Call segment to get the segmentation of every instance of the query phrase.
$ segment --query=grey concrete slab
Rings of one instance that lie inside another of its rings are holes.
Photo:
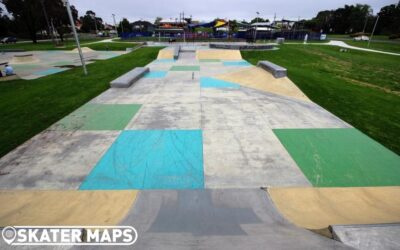
[[[345,244],[353,247],[358,249],[369,250],[380,250],[384,249],[389,250],[395,250],[400,249],[400,224],[378,224],[376,225],[335,225],[331,227],[332,233],[335,239]]]
[[[44,131],[5,156],[0,161],[0,188],[6,189],[77,189],[86,176],[91,170],[117,137],[120,132],[110,131],[95,132],[83,131],[62,132],[58,131]]]
[[[232,129],[224,130],[203,130],[203,144],[205,185],[208,188],[257,188],[267,186],[312,186],[272,131],[253,126],[246,127],[236,127]]]
[[[194,104],[186,103],[183,104],[179,103],[169,105],[161,104],[145,104],[141,109],[139,114],[130,122],[126,128],[127,130],[134,129],[200,129],[201,125],[201,105],[198,103],[192,103]]]
[[[136,228],[138,232],[138,241],[132,246],[136,249],[270,249],[353,249],[340,243],[318,235],[306,230],[298,228],[290,224],[280,216],[264,191],[256,189],[232,189],[228,190],[202,190],[140,191],[136,203],[127,217],[119,224],[124,225],[130,225]]]

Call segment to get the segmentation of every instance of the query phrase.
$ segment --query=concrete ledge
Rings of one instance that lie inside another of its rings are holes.
[[[272,44],[258,44],[260,45],[254,44],[238,44],[220,43],[210,43],[209,46],[211,48],[224,49],[243,50],[270,50],[274,49],[274,45]]]
[[[280,78],[288,76],[287,75],[287,69],[280,66],[272,63],[268,61],[259,61],[257,65],[259,67],[260,67],[269,72],[276,78]]]
[[[179,57],[180,49],[181,49],[179,45],[175,47],[174,50],[174,55],[173,56],[176,61]]]
[[[331,232],[332,230],[333,239],[341,242],[349,246],[353,247],[357,249],[398,249],[400,245],[400,224],[379,224],[345,225],[334,225],[330,227]]]
[[[148,67],[136,67],[136,68],[130,71],[114,80],[110,83],[110,86],[114,88],[126,88],[130,87],[133,83],[140,79],[145,74],[150,71]]]

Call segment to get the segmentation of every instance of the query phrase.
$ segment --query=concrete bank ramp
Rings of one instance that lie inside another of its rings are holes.
[[[233,72],[217,75],[216,78],[218,79],[236,83],[251,88],[280,95],[291,97],[302,100],[306,101],[310,101],[306,95],[287,77],[280,78],[276,78],[270,73],[258,67],[250,67],[245,69]]]
[[[362,187],[360,188],[268,188],[268,192],[273,202],[280,212],[287,219],[299,227],[316,230],[326,229],[331,225],[372,224],[389,223],[396,223],[400,221],[400,187]]]
[[[138,249],[251,249],[351,249],[343,244],[289,224],[275,209],[265,192],[259,189],[227,189],[225,190],[190,190],[141,191],[134,207],[126,218],[122,221],[120,225],[132,225],[137,229],[139,237],[133,248]],[[120,249],[116,247],[112,249]]]
[[[235,50],[215,49],[205,49],[201,50],[201,49],[196,51],[196,59],[199,60],[242,60],[242,58],[241,54],[239,50]]]
[[[9,64],[13,65],[18,64],[32,64],[40,62],[40,59],[35,56],[34,54],[28,53],[26,54],[18,54],[14,55],[12,59],[10,60]]]
[[[82,53],[90,53],[95,51],[88,47],[82,47],[81,49]],[[79,52],[78,48],[76,48],[70,51],[69,52],[73,53],[77,53]]]
[[[354,247],[358,249],[369,250],[382,250],[380,249],[395,250],[400,249],[400,224],[377,224],[373,225],[342,225],[332,226],[331,230],[335,239],[347,245]]]
[[[130,209],[136,199],[137,191],[77,191],[0,191],[0,227],[11,226],[21,226],[26,225],[33,226],[46,225],[50,226],[65,225],[97,225],[101,226],[106,225],[116,225],[121,221]]]
[[[159,51],[157,59],[174,59],[174,48],[168,47]]]

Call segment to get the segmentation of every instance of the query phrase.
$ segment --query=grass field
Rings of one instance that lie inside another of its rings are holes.
[[[0,51],[3,49],[23,49],[27,51],[54,50],[71,50],[76,48],[75,42],[69,41],[62,47],[55,47],[52,42],[41,42],[36,44],[30,43],[20,43],[14,44],[0,45]],[[123,51],[127,48],[134,47],[138,44],[132,43],[113,42],[97,43],[91,43],[97,40],[85,40],[81,42],[81,47],[88,47],[94,50],[118,50]]]
[[[0,87],[0,131],[0,156],[4,155],[11,150],[48,127],[88,101],[109,88],[109,82],[135,67],[144,66],[156,58],[160,48],[152,47],[154,48],[143,48],[127,54],[109,60],[101,61],[88,65],[89,76],[84,76],[80,67],[69,70],[68,71],[29,81],[23,80],[18,80],[7,82],[1,82]]]
[[[283,45],[278,51],[242,51],[243,58],[254,64],[261,60],[268,60],[288,68],[289,76],[312,100],[400,155],[400,73],[399,57],[352,50],[347,53],[339,53],[339,47],[323,46]]]
[[[349,45],[358,47],[372,49],[389,52],[400,53],[400,41],[396,42],[394,41],[390,42],[378,41],[373,41],[370,43],[370,47],[368,47],[368,42],[366,41],[356,41],[350,40],[348,41],[344,41]]]

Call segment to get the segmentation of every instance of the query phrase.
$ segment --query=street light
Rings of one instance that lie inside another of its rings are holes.
[[[371,41],[373,38],[373,36],[378,23],[380,16],[379,17],[380,12],[379,14],[378,12],[377,17],[373,30],[371,34],[371,36],[368,42],[368,49],[370,46]]]
[[[255,32],[255,36],[254,40],[255,38],[255,42],[256,44],[257,36],[257,31],[258,27],[259,15],[261,13],[257,12],[256,11],[257,16],[256,23]]]
[[[112,14],[113,19],[114,23],[114,27],[116,32],[117,32],[117,38],[119,36],[118,33],[116,22],[115,18],[115,14]]]
[[[84,73],[86,75],[88,74],[84,59],[82,51],[80,45],[78,37],[76,30],[74,21],[72,16],[70,4],[68,0],[62,0],[67,9],[68,14],[70,21],[72,30],[74,34],[75,39],[79,53]]]
[[[98,34],[97,23],[96,17],[95,14],[94,14],[89,15],[93,18],[95,26],[95,28],[96,36]]]

